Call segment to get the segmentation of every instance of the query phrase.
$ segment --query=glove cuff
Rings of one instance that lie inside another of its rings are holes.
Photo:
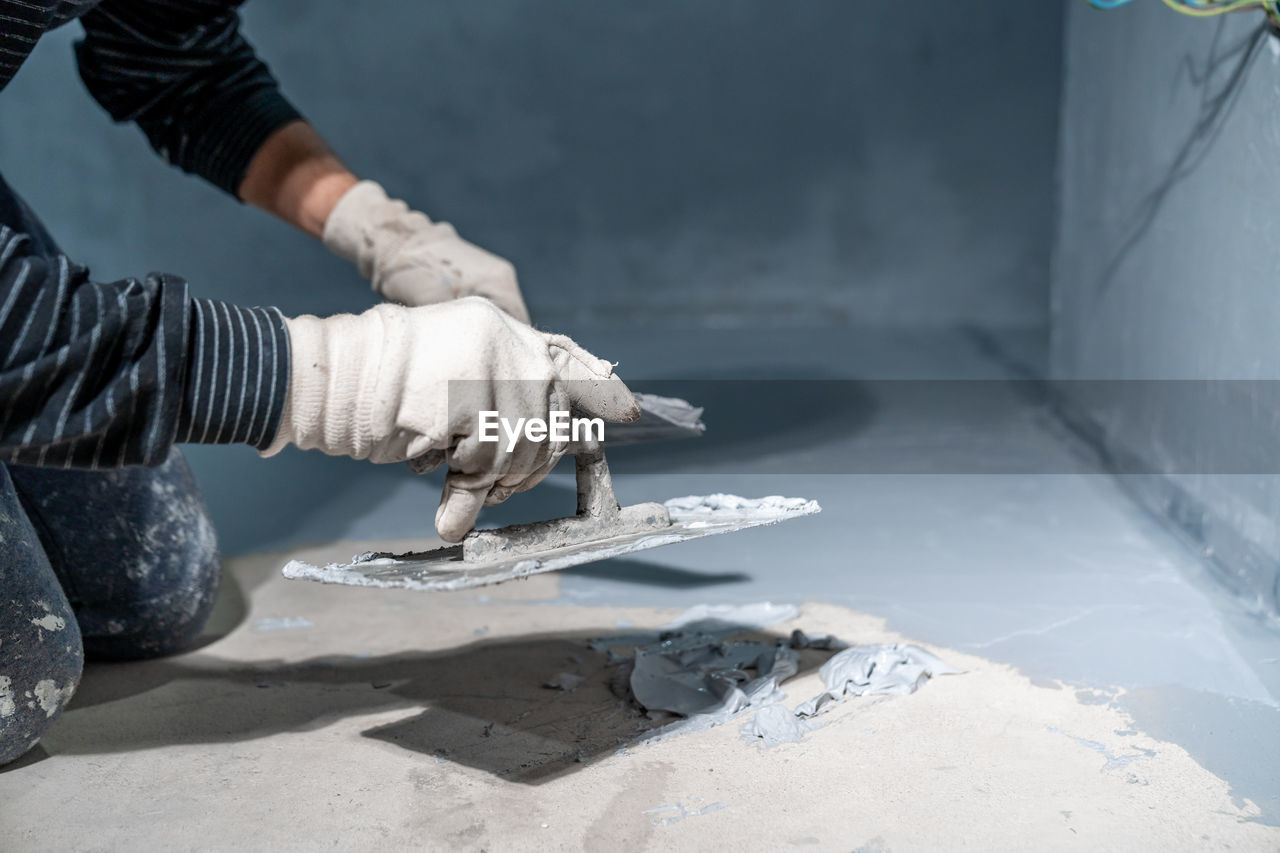
[[[423,213],[412,210],[404,201],[389,198],[380,184],[366,179],[357,183],[340,198],[327,219],[321,235],[324,245],[333,253],[355,264],[360,274],[371,282],[372,290],[387,298],[396,298],[396,294],[386,292],[386,266],[394,263],[400,249],[408,241],[430,232],[435,240],[456,236],[448,223],[435,223]],[[395,301],[411,301],[402,298]]]
[[[273,441],[259,452],[265,458],[279,454],[287,445],[310,446],[307,437],[315,418],[307,414],[308,410],[315,411],[317,402],[321,404],[328,370],[323,320],[311,315],[305,315],[295,318],[284,318],[290,349],[290,376],[280,421]]]
[[[396,394],[380,395],[376,393],[385,347],[403,345],[403,319],[394,306],[378,306],[359,315],[338,315],[324,319],[309,315],[284,319],[290,342],[290,377],[279,427],[271,444],[260,452],[263,457],[273,456],[290,443],[302,449],[319,449],[327,454],[367,458],[378,434],[377,424],[387,418],[377,407],[398,398]]]
[[[362,247],[366,244],[370,229],[368,225],[378,208],[387,204],[389,200],[383,188],[374,181],[362,180],[347,190],[338,201],[326,219],[322,233],[323,244],[333,253],[358,265]]]
[[[327,218],[322,233],[323,244],[333,253],[355,264],[363,278],[372,278],[375,269],[378,253],[386,248],[388,225],[408,213],[408,206],[402,201],[390,199],[379,183],[363,179],[350,188],[339,200]]]

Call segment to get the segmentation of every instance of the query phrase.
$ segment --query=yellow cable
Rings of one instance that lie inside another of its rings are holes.
[[[1210,17],[1248,8],[1255,7],[1265,9],[1265,4],[1259,0],[1229,0],[1210,7],[1194,7],[1185,5],[1175,0],[1162,0],[1166,6],[1182,14],[1193,17]]]

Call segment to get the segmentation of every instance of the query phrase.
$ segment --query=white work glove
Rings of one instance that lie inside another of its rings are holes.
[[[369,279],[375,292],[389,300],[409,306],[435,304],[470,295],[483,296],[523,323],[531,321],[519,289],[513,264],[460,238],[448,222],[432,222],[426,215],[410,209],[403,201],[389,199],[382,187],[374,181],[361,181],[346,192],[330,213],[323,230],[323,243],[330,251],[356,264],[360,274]]]
[[[635,399],[607,362],[595,357],[565,336],[540,332],[509,317],[487,300],[472,297],[415,309],[383,303],[359,315],[286,318],[291,347],[290,381],[279,429],[263,456],[272,456],[288,444],[380,463],[403,462],[441,454],[449,466],[435,527],[446,541],[457,542],[472,528],[481,507],[535,486],[566,451],[566,441],[531,441],[522,436],[508,452],[508,437],[500,431],[500,442],[480,442],[479,411],[494,411],[514,425],[518,417],[548,419],[551,410],[624,423],[640,416]]]

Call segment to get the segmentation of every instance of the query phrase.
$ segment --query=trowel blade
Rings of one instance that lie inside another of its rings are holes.
[[[609,423],[605,425],[605,444],[610,447],[644,442],[698,437],[706,430],[701,418],[703,410],[682,399],[635,392],[634,395],[641,409],[641,417],[630,423]]]
[[[664,503],[672,520],[669,528],[610,537],[505,559],[481,562],[463,562],[461,545],[398,555],[370,552],[356,556],[350,563],[317,566],[294,559],[282,568],[285,578],[366,587],[399,588],[426,591],[448,591],[490,585],[708,536],[765,526],[820,512],[817,501],[773,496],[755,499],[719,494],[671,499]]]

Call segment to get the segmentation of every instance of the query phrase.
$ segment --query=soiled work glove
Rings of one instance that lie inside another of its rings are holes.
[[[373,289],[386,299],[409,306],[430,305],[473,294],[488,298],[511,316],[527,324],[531,320],[519,289],[515,271],[511,263],[460,238],[448,222],[432,222],[426,215],[410,209],[403,201],[389,199],[381,186],[373,181],[360,181],[343,195],[328,217],[323,232],[324,245],[336,254],[355,263],[361,274],[370,279]]]
[[[537,485],[566,450],[566,441],[532,441],[521,436],[509,452],[505,433],[499,442],[480,442],[479,411],[495,411],[513,424],[520,417],[548,419],[552,410],[623,423],[640,416],[635,399],[607,362],[595,357],[565,336],[542,333],[511,318],[485,299],[468,298],[414,309],[385,303],[360,314],[285,319],[291,343],[290,381],[281,422],[273,442],[261,455],[272,456],[288,444],[380,463],[408,461],[442,453],[449,470],[436,519],[437,530],[446,541],[459,541],[473,526],[480,508]]]

